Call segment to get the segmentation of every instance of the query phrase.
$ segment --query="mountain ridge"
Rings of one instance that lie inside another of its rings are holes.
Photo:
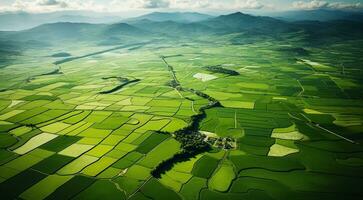
[[[152,21],[159,22],[168,21],[172,21],[182,23],[189,23],[201,21],[208,19],[213,18],[213,16],[196,12],[153,12],[148,14],[147,14],[137,17],[124,20],[126,22],[130,22],[137,21],[145,19]]]
[[[322,37],[327,36],[327,39],[334,37],[342,38],[357,37],[363,32],[361,23],[353,21],[342,21],[320,22],[316,21],[304,22],[288,22],[275,18],[263,16],[256,16],[238,12],[219,16],[205,20],[190,23],[176,22],[172,20],[154,21],[147,19],[143,19],[127,22],[122,21],[118,23],[108,24],[74,23],[68,22],[60,22],[41,25],[28,30],[13,32],[0,32],[0,40],[4,39],[23,42],[32,41],[55,43],[87,41],[97,43],[111,45],[120,43],[126,39],[136,41],[142,39],[153,39],[162,37],[170,39],[187,38],[202,38],[207,36],[237,34],[241,37],[255,37],[259,36],[268,37],[279,37],[284,34],[303,32],[308,39],[314,42],[314,37]],[[349,33],[345,32],[349,29]]]

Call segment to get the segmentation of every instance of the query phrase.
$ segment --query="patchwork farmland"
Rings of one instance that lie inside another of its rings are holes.
[[[325,47],[309,46],[304,49],[310,54],[299,54],[293,46],[303,45],[296,38],[303,37],[300,33],[291,38],[288,34],[283,40],[265,39],[252,42],[237,43],[235,35],[211,38],[183,39],[175,40],[163,39],[150,42],[108,47],[87,45],[60,47],[50,47],[45,50],[27,51],[19,58],[20,62],[1,69],[0,78],[0,183],[1,199],[92,199],[169,200],[272,199],[357,199],[363,198],[363,148],[362,144],[363,116],[363,91],[361,61],[362,49],[356,49],[357,45],[363,45],[361,40],[329,44]],[[66,52],[71,58],[50,57],[49,52]],[[341,61],[345,67],[342,72]]]

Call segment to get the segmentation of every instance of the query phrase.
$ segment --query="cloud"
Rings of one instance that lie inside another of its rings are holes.
[[[56,0],[38,0],[34,1],[30,0],[15,0],[14,3],[9,6],[6,6],[0,7],[0,11],[17,11],[38,12],[48,12],[60,10],[64,10],[70,7],[68,3],[68,1]]]
[[[183,10],[232,10],[255,9],[259,9],[264,8],[264,5],[260,3],[260,0],[230,0],[226,1],[216,0],[120,0],[104,1],[104,2],[92,0],[16,0],[12,5],[5,7],[0,7],[0,11],[16,11],[39,12],[48,12],[64,10],[85,10],[103,12],[117,12],[133,10],[155,10],[160,9]]]
[[[209,0],[169,0],[170,2],[170,8],[179,9],[207,9],[222,10],[226,10],[247,9],[259,9],[263,8],[263,5],[257,0],[235,0],[227,2],[223,1]]]
[[[346,3],[336,2],[334,3],[330,3],[330,7],[332,8],[339,9],[363,9],[363,4],[361,3]]]
[[[329,3],[325,2],[326,1],[312,0],[314,1],[307,2],[303,1],[299,1],[293,2],[293,7],[299,9],[313,9],[324,8],[328,7]]]
[[[360,3],[352,3],[334,2],[330,3],[326,1],[318,0],[313,0],[308,2],[304,1],[299,1],[293,2],[293,8],[300,9],[308,10],[321,9],[362,9],[363,7],[363,5]]]
[[[255,0],[238,0],[240,1],[236,1],[236,4],[237,8],[244,9],[260,9],[264,7],[259,1]]]
[[[66,2],[57,0],[38,0],[37,3],[38,5],[43,6],[58,6],[62,8],[64,8],[68,7],[68,4]]]
[[[152,9],[169,8],[170,4],[171,3],[167,0],[114,0],[110,2],[110,5],[107,9],[111,11],[117,11],[131,9]]]
[[[59,5],[61,3],[65,3],[63,2],[62,2],[56,0],[40,0],[37,2],[39,5],[48,6],[52,6]]]
[[[177,10],[190,10],[203,11],[207,10],[228,11],[244,10],[249,9],[253,10],[264,9],[279,9],[282,4],[274,3],[267,4],[270,1],[262,0],[185,0],[106,0],[102,1],[94,0],[15,0],[13,4],[4,6],[0,6],[0,11],[15,11],[38,12],[48,12],[68,10],[83,10],[101,12],[121,12],[133,10],[139,11],[164,9]],[[343,0],[334,0],[337,2],[333,2],[326,0],[297,0],[288,6],[291,8],[308,10],[319,9],[363,9],[363,3],[355,3],[339,2]]]
[[[214,6],[214,4],[209,0],[170,0],[170,7],[176,9],[199,9],[210,8]]]
[[[226,2],[227,1],[207,0],[121,0],[113,0],[111,3],[113,11],[114,10],[122,8],[145,9],[163,9],[167,8],[177,10],[191,10],[206,9],[225,10],[248,9],[260,9],[264,6],[257,0],[233,0]]]
[[[145,8],[168,8],[170,4],[170,2],[165,0],[143,0],[142,2],[142,6],[140,7]]]

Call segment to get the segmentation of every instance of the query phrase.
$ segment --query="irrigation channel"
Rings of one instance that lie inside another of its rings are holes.
[[[200,91],[190,88],[182,87],[180,83],[177,78],[176,74],[173,67],[166,61],[165,56],[161,56],[161,58],[167,67],[171,74],[172,80],[170,86],[174,88],[179,91],[190,92],[204,99],[208,100],[209,104],[200,108],[197,114],[191,117],[191,121],[188,126],[184,128],[173,133],[163,132],[158,132],[161,134],[169,134],[175,136],[175,139],[181,143],[181,152],[177,153],[171,158],[160,163],[151,173],[155,178],[160,178],[162,173],[163,174],[168,171],[177,163],[187,161],[199,154],[210,150],[211,146],[206,142],[204,140],[205,136],[199,132],[199,126],[201,121],[206,118],[206,110],[216,107],[222,107],[219,101],[208,95]],[[188,100],[193,101],[195,100],[188,98],[184,98]]]

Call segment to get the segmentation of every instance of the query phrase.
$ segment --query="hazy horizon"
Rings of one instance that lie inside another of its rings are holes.
[[[0,31],[17,31],[29,29],[44,24],[63,22],[78,23],[103,24],[109,24],[118,23],[130,19],[140,17],[151,14],[165,13],[174,14],[199,14],[208,15],[215,17],[222,15],[226,15],[239,12],[255,16],[264,16],[276,18],[287,21],[302,21],[306,20],[327,21],[341,19],[355,20],[356,21],[362,19],[363,13],[361,9],[344,9],[332,8],[320,6],[315,8],[307,9],[277,10],[267,10],[263,8],[259,9],[246,9],[224,10],[204,10],[182,9],[163,8],[159,9],[144,9],[115,12],[108,12],[92,10],[70,10],[64,9],[41,12],[31,12],[26,10],[0,11]],[[173,16],[169,16],[167,20],[173,21]]]
[[[153,12],[197,12],[218,15],[239,11],[252,14],[267,15],[274,12],[308,10],[317,10],[321,9],[347,11],[356,11],[361,12],[363,9],[363,0],[329,0],[325,1],[319,0],[268,0],[228,0],[223,2],[214,0],[199,0],[195,1],[187,0],[138,0],[134,1],[128,0],[122,1],[112,0],[114,1],[96,0],[47,0],[2,0],[0,3],[0,13],[25,12],[34,14],[60,12],[72,12],[76,13],[81,12],[89,13],[90,12],[100,15],[115,15],[125,17],[133,17]]]

